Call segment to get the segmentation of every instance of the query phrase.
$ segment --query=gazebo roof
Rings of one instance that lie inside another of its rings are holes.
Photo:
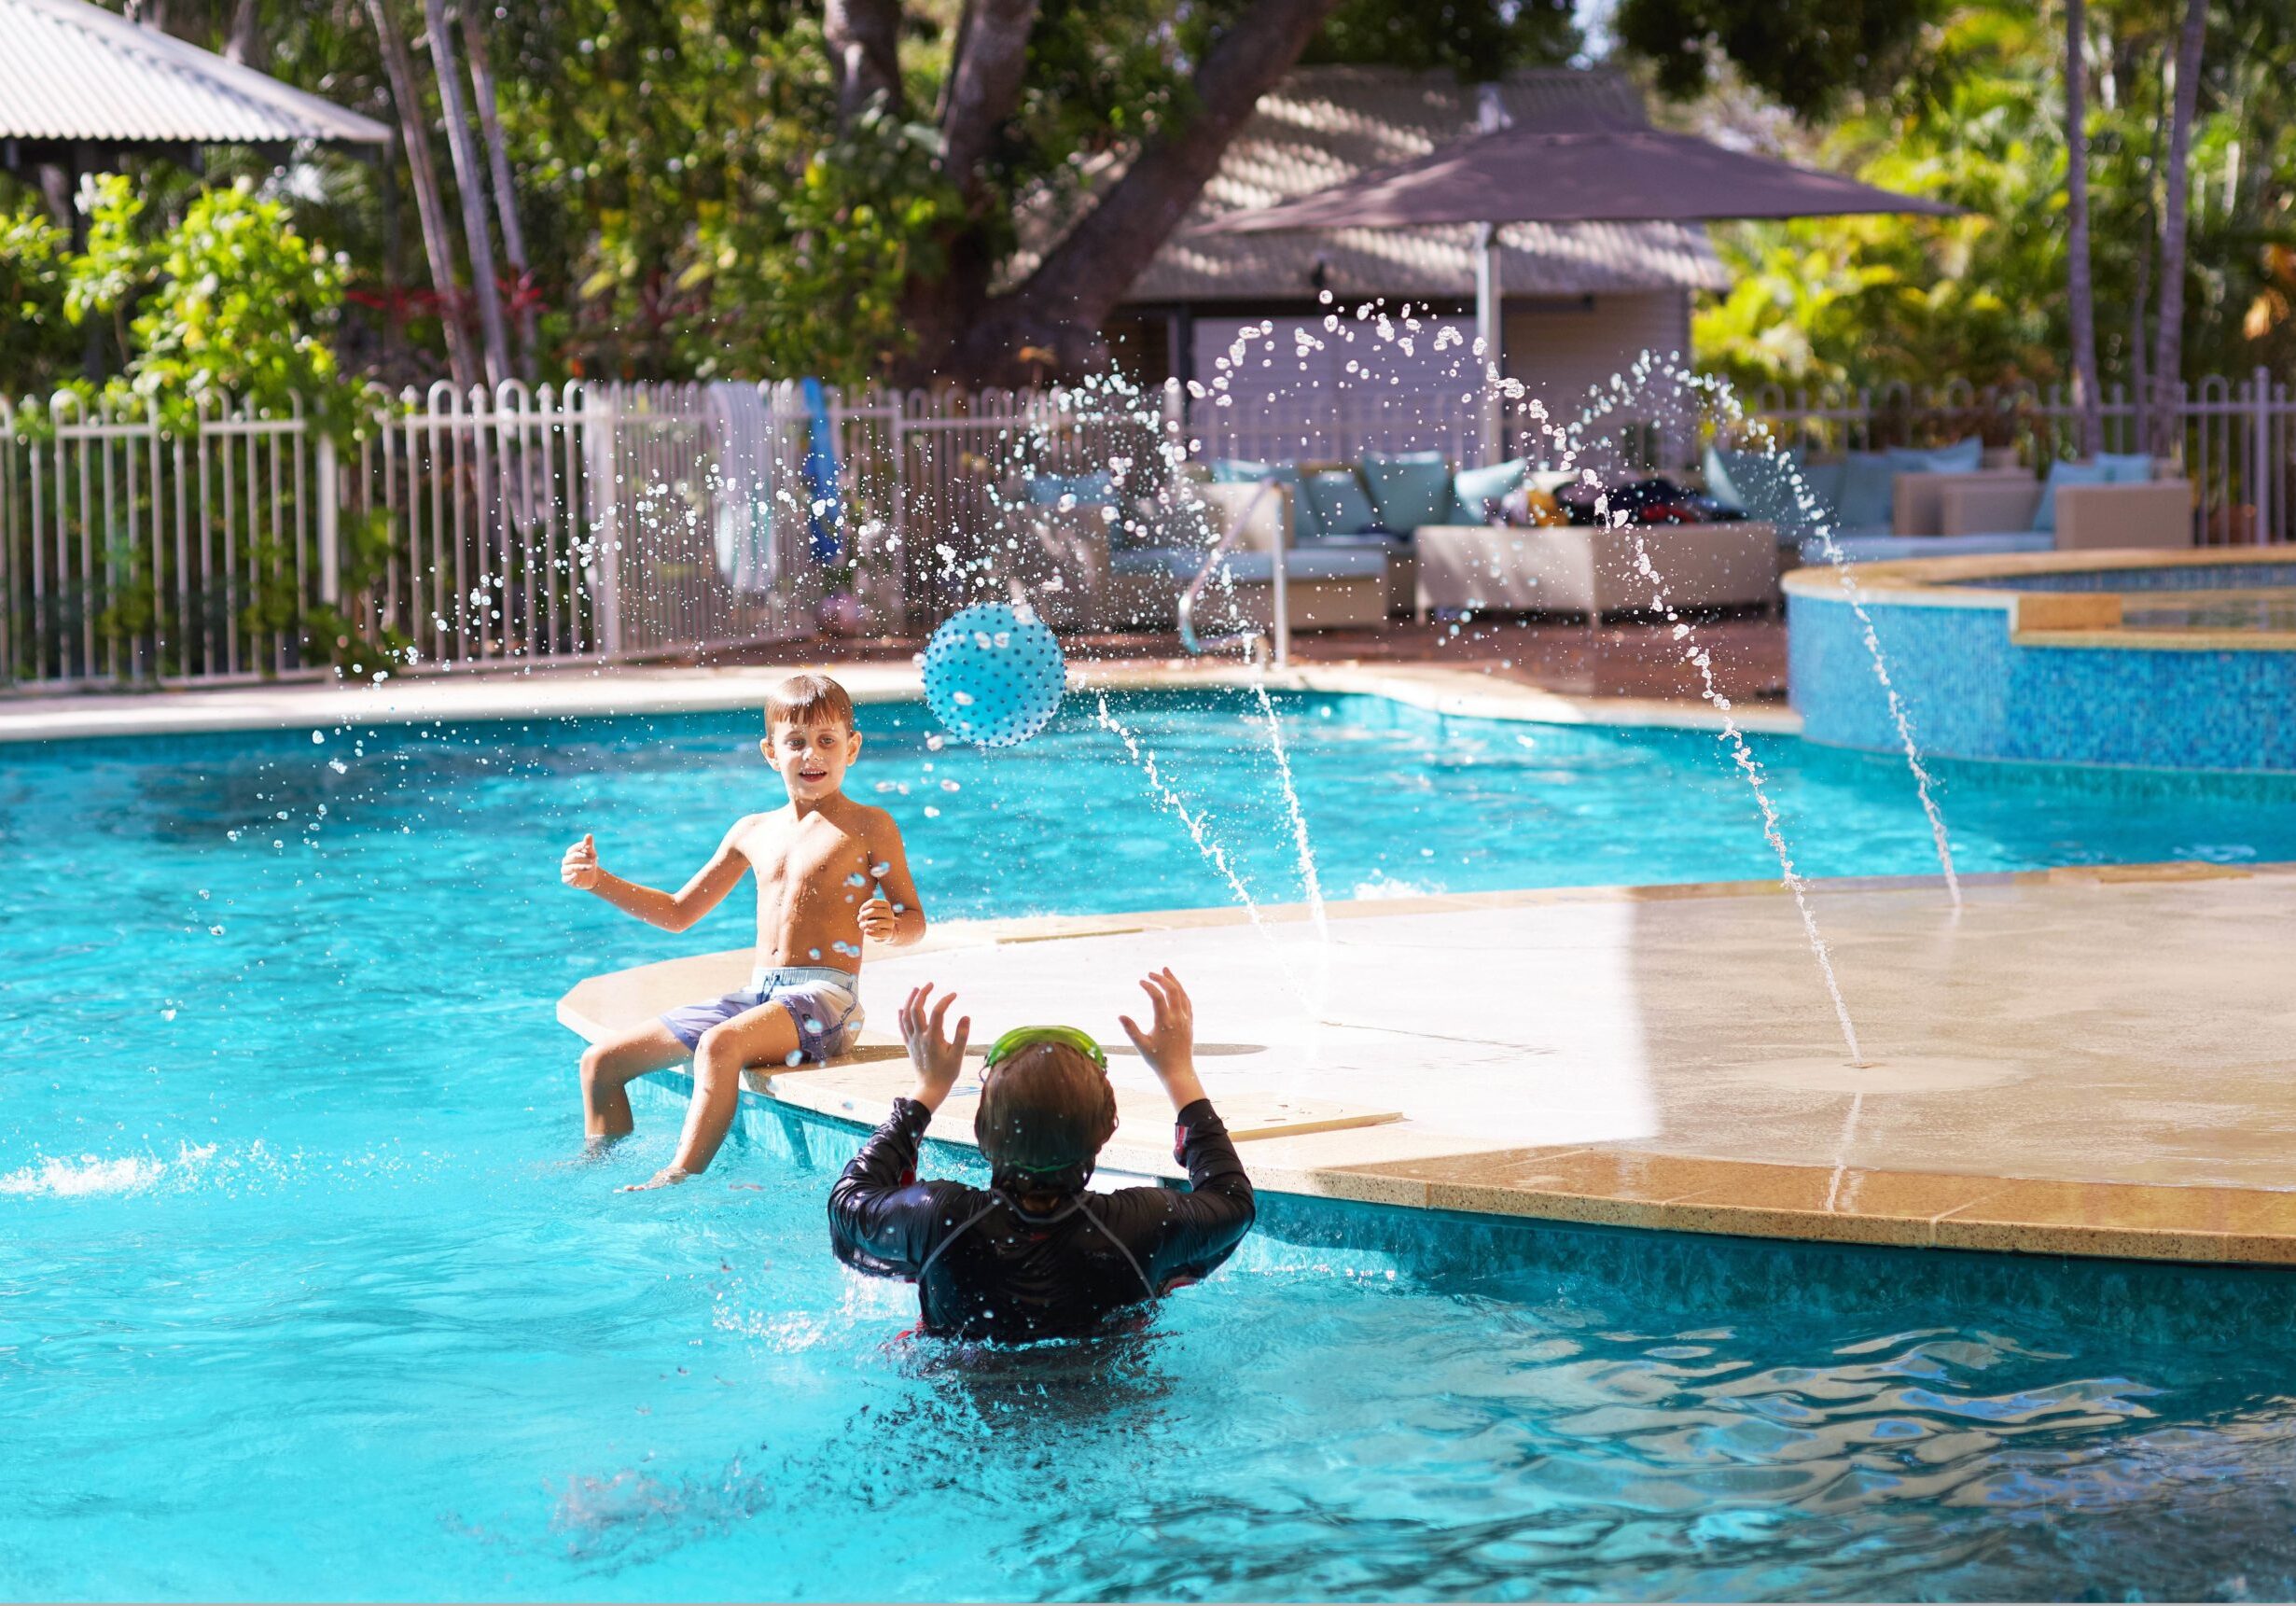
[[[0,140],[31,144],[160,145],[272,144],[305,141],[368,146],[387,145],[394,135],[386,125],[82,0],[0,0]]]

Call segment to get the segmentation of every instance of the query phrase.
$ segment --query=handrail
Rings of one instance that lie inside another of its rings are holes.
[[[1181,643],[1191,655],[1240,648],[1249,650],[1259,641],[1260,632],[1249,629],[1206,639],[1197,636],[1193,618],[1195,605],[1220,562],[1247,531],[1262,499],[1279,489],[1279,481],[1263,480],[1207,554],[1205,561],[1178,599],[1177,623]],[[1278,667],[1287,664],[1289,641],[1287,566],[1279,531],[1278,545],[1271,551],[1273,657]]]

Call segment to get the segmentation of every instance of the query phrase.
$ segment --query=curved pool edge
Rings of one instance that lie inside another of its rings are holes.
[[[719,712],[758,708],[772,685],[803,671],[833,675],[860,705],[924,701],[920,672],[909,663],[840,663],[827,659],[817,663],[705,668],[615,664],[464,668],[424,672],[373,684],[312,681],[156,690],[0,692],[0,744],[305,729]],[[1070,664],[1069,693],[1249,688],[1382,697],[1440,715],[1531,723],[1716,730],[1723,716],[1704,705],[1560,692],[1468,669],[1432,665],[1304,665],[1258,672],[1226,662],[1143,660]],[[1789,735],[1801,730],[1800,718],[1777,705],[1738,705],[1731,712],[1740,729]]]
[[[2140,583],[2115,590],[2106,580],[2168,570],[2296,570],[2296,546],[2171,551],[2123,550],[1908,559],[1857,565],[1845,574],[1820,564],[1787,575],[1788,696],[1813,743],[1879,753],[1902,749],[1897,716],[1901,709],[1923,755],[1961,760],[2254,775],[2296,775],[2296,631],[2123,627],[2123,594],[2150,596],[2185,588]],[[2029,581],[2080,576],[2103,576],[2095,586],[2036,590]],[[1889,690],[1876,677],[1861,607],[1889,667]]]
[[[1244,1140],[1256,1185],[1274,1193],[1375,1206],[1681,1233],[1860,1245],[2257,1266],[2296,1265],[2296,1167],[2275,1167],[2244,1184],[2176,1179],[2175,1150],[2191,1147],[2191,1133],[2158,1131],[2158,1098],[2248,1098],[2256,1107],[2228,1135],[2296,1126],[2296,1092],[2154,1064],[2155,1084],[2108,1089],[2047,1070],[2000,1084],[1946,1091],[1963,1121],[2019,1125],[2029,1105],[2078,1098],[2091,1143],[2049,1167],[2008,1163],[1947,1169],[1859,1151],[1857,1163],[1817,1163],[1781,1134],[1774,1154],[1699,1152],[1718,1146],[1695,1137],[1482,1146],[1408,1120]],[[2139,971],[2159,949],[2138,936],[2149,921],[2170,927],[2268,916],[2296,934],[2296,864],[2246,868],[2172,863],[2043,871],[1970,878],[1969,909],[2002,915],[2021,943],[2037,918],[2099,933],[2096,949],[2066,955],[2063,963],[2089,970],[2115,953]],[[1782,902],[1778,887],[1761,884],[1525,890],[1329,906],[1340,921],[1532,910],[1551,925],[1624,906],[1670,905],[1669,921],[1691,910],[1732,923]],[[910,1083],[897,1043],[872,1033],[854,1059],[816,1070],[745,1072],[744,1106],[758,1113],[781,1108],[861,1128],[874,1125]],[[1218,909],[973,923],[934,934],[942,956],[1029,943],[1108,943],[1107,959],[1146,940],[1187,963],[1187,936],[1245,925],[1245,912]],[[636,1011],[700,995],[745,971],[750,956],[738,950],[585,979],[559,1001],[560,1021],[587,1039]],[[1860,898],[1877,915],[1874,929],[1922,922],[1938,891],[1927,877],[1815,883],[1840,957],[1872,940],[1844,910]],[[1839,1078],[1810,1096],[1829,1108],[1858,1102],[1877,1127],[1940,1093],[1936,1087],[1892,1088],[1886,1063],[1870,1090]],[[1160,1123],[1134,1115],[1132,1138],[1122,1126],[1104,1157],[1108,1168],[1140,1175],[1175,1176]],[[1719,1078],[1724,1098],[1743,1082],[1758,1106],[1797,1084],[1732,1067]],[[971,1136],[961,1119],[935,1128],[934,1140],[968,1147]],[[1262,913],[1282,925],[1307,918],[1298,906]],[[1853,957],[1844,979],[1855,998],[1865,982]],[[2187,956],[2219,971],[2238,956]],[[1711,1065],[1701,1070],[1709,1096],[1718,1083]]]

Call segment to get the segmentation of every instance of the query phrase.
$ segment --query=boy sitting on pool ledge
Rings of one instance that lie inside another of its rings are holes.
[[[1187,1169],[1191,1188],[1136,1187],[1092,1197],[1085,1191],[1099,1152],[1116,1129],[1116,1105],[1102,1050],[1080,1030],[1033,1026],[1007,1033],[988,1053],[975,1123],[976,1140],[993,1173],[990,1189],[914,1178],[921,1138],[959,1076],[971,1022],[959,1019],[953,1041],[942,1030],[954,996],[933,1002],[929,983],[910,994],[899,1019],[918,1082],[847,1166],[828,1203],[833,1246],[842,1262],[867,1274],[903,1278],[917,1284],[923,1332],[936,1336],[1014,1342],[1082,1335],[1104,1329],[1110,1317],[1207,1276],[1227,1259],[1255,1220],[1254,1189],[1193,1068],[1192,1004],[1169,969],[1142,980],[1154,1007],[1148,1030],[1124,1016],[1119,1022],[1164,1087],[1176,1111],[1175,1156]]]
[[[692,1059],[695,1087],[674,1161],[639,1189],[678,1183],[706,1168],[734,1119],[744,1067],[828,1060],[849,1048],[864,1023],[857,991],[863,938],[896,947],[919,941],[926,929],[898,828],[888,813],[847,799],[840,788],[861,746],[849,695],[828,677],[802,673],[781,683],[767,695],[762,752],[787,788],[787,806],[737,819],[707,863],[675,895],[603,872],[591,835],[567,849],[561,880],[665,929],[683,932],[721,902],[750,870],[758,880],[757,965],[747,990],[680,1008],[591,1045],[580,1058],[586,1136],[595,1144],[610,1143],[634,1126],[626,1084],[638,1076]]]

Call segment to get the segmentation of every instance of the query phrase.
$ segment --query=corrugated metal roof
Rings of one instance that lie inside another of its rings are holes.
[[[1418,157],[1482,129],[1484,99],[1496,99],[1510,122],[1547,127],[1647,126],[1647,117],[1635,88],[1616,73],[1562,68],[1521,70],[1490,86],[1464,85],[1451,74],[1380,67],[1322,66],[1297,69],[1260,101],[1188,217],[1126,293],[1132,303],[1313,297],[1317,266],[1333,295],[1472,299],[1474,275],[1473,229],[1361,230],[1231,236],[1189,236],[1187,227],[1230,212],[1305,195],[1371,169]],[[1503,282],[1510,296],[1568,296],[1665,289],[1726,287],[1729,280],[1702,226],[1675,224],[1523,224],[1500,229]],[[1011,271],[1017,279],[1034,263],[1024,258]]]
[[[393,135],[387,126],[155,30],[140,26],[84,0],[0,0],[0,138],[121,143],[249,144],[308,140],[365,145],[386,145]]]

